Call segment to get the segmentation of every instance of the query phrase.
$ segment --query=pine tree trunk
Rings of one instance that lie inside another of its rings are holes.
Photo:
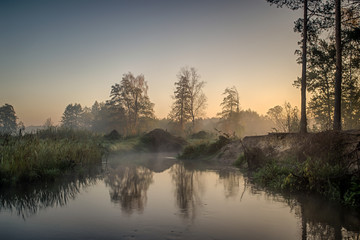
[[[195,130],[195,117],[193,113],[192,115],[192,130],[193,134]]]
[[[304,0],[304,16],[303,33],[303,37],[302,58],[302,69],[301,90],[301,112],[300,129],[300,133],[306,133],[307,131],[307,126],[306,105],[306,75],[307,55],[307,37],[308,19],[307,12],[308,1]]]
[[[341,130],[341,94],[342,72],[342,59],[341,38],[341,0],[336,0],[335,3],[335,29],[336,51],[336,64],[335,85],[335,95],[334,116],[334,124],[333,126],[334,130]]]

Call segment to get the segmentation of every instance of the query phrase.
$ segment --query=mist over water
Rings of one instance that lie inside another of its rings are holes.
[[[328,202],[321,201],[314,196],[287,196],[266,192],[253,186],[244,175],[234,168],[194,162],[179,162],[168,154],[153,154],[112,155],[107,162],[81,175],[75,175],[67,180],[51,183],[47,185],[30,186],[20,191],[0,191],[0,230],[4,239],[83,239],[87,238],[96,239],[305,239],[340,239],[355,238],[359,236],[360,219],[355,213]]]

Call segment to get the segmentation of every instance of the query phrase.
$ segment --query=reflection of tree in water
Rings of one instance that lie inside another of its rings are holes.
[[[147,200],[147,191],[153,179],[153,173],[148,169],[144,167],[140,166],[120,166],[115,169],[109,169],[109,173],[105,178],[105,182],[108,187],[110,187],[110,194],[111,200],[115,203],[120,203],[121,207],[124,212],[128,214],[132,214],[134,210],[141,212],[143,211]]]
[[[203,187],[199,178],[199,172],[195,172],[194,170],[188,170],[185,168],[183,162],[179,164],[175,164],[171,169],[172,178],[175,184],[175,195],[177,202],[178,207],[179,207],[183,217],[188,218],[194,219],[196,214],[196,207],[201,204],[199,194],[202,190]]]
[[[238,172],[233,169],[223,169],[218,172],[219,176],[220,182],[222,182],[224,186],[224,193],[226,198],[233,197],[237,196],[239,192],[240,178],[240,176]]]
[[[347,209],[345,209],[340,206],[335,206],[330,203],[325,202],[318,199],[307,198],[299,197],[297,200],[297,205],[295,208],[295,214],[301,218],[302,228],[302,239],[359,239],[360,237],[359,233],[360,227],[360,219]]]
[[[91,185],[95,184],[98,179],[101,178],[101,168],[93,167],[79,173],[71,173],[61,178],[57,179],[53,182],[49,182],[33,185],[24,185],[20,187],[4,188],[0,189],[0,210],[9,210],[12,212],[16,212],[16,214],[24,219],[32,215],[36,214],[39,210],[51,207],[60,206],[64,206],[71,200],[75,199],[77,195],[82,189]]]
[[[338,205],[335,205],[323,199],[320,199],[316,197],[306,196],[294,196],[287,194],[277,194],[270,192],[266,192],[266,197],[274,201],[286,203],[295,214],[295,215],[299,217],[301,221],[301,231],[302,237],[300,238],[304,240],[331,239],[337,240],[344,239],[360,239],[360,216],[350,209],[344,208]]]
[[[335,229],[328,225],[323,223],[315,222],[307,222],[306,231],[306,232],[302,233],[307,235],[301,237],[304,239],[309,239],[307,240],[314,239],[324,240],[337,239],[342,239],[341,235],[340,234],[340,238],[336,238],[335,235]]]

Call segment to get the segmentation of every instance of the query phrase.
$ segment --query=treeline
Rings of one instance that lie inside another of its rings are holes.
[[[300,125],[300,115],[297,106],[293,107],[286,101],[282,106],[278,105],[270,108],[265,116],[250,109],[242,110],[239,101],[239,93],[235,86],[225,89],[223,93],[224,98],[220,104],[221,110],[216,117],[207,118],[205,113],[207,102],[203,89],[206,83],[200,80],[200,76],[195,68],[184,67],[178,72],[173,99],[173,104],[168,117],[161,119],[156,118],[153,109],[154,105],[147,94],[149,86],[143,75],[134,76],[131,72],[124,74],[121,81],[111,86],[109,100],[100,103],[96,101],[91,107],[83,107],[78,103],[67,105],[62,116],[61,124],[56,127],[75,129],[84,129],[104,134],[115,130],[123,136],[131,136],[138,135],[155,128],[162,128],[178,135],[190,135],[201,130],[212,132],[221,132],[239,137],[266,134],[270,132],[297,132]],[[17,123],[17,119],[14,108],[10,104],[6,104],[0,108],[0,132],[14,134],[25,130],[22,122]],[[50,117],[44,123],[42,127],[47,128],[55,127]],[[313,130],[318,130],[319,121],[315,123]],[[320,126],[327,127],[320,122]]]
[[[200,76],[195,68],[184,67],[178,72],[173,98],[173,104],[171,110],[166,118],[160,119],[156,118],[153,109],[154,105],[147,93],[149,87],[143,75],[135,76],[131,73],[124,74],[120,82],[113,85],[110,90],[109,99],[104,102],[96,102],[90,107],[82,106],[78,103],[72,103],[67,105],[63,113],[60,125],[56,126],[49,117],[41,128],[51,128],[58,127],[72,129],[84,129],[104,134],[115,130],[123,136],[130,136],[137,135],[156,128],[161,128],[178,135],[190,135],[201,130],[212,132],[218,131],[237,136],[256,135],[265,134],[271,131],[295,131],[296,127],[287,128],[285,111],[279,106],[275,107],[278,111],[270,111],[265,117],[252,110],[241,110],[239,100],[239,94],[236,87],[226,88],[223,94],[224,98],[220,105],[222,109],[217,117],[207,118],[205,112],[207,105],[207,98],[203,91],[206,82],[200,80]],[[24,126],[21,122],[17,123],[17,117],[14,109],[10,104],[6,104],[0,108],[0,133],[15,134],[24,130]],[[293,115],[298,122],[296,110]]]
[[[207,98],[203,91],[206,82],[201,80],[198,71],[194,68],[182,67],[177,75],[177,80],[174,84],[175,88],[173,96],[173,103],[170,111],[167,117],[162,119],[156,118],[153,109],[154,105],[151,101],[147,93],[148,89],[148,84],[143,75],[135,76],[131,73],[124,74],[121,82],[111,86],[110,99],[104,102],[98,103],[97,101],[90,107],[83,107],[79,104],[69,104],[64,111],[61,122],[61,127],[72,128],[83,128],[102,133],[107,133],[114,130],[124,136],[137,135],[156,128],[161,128],[178,135],[190,135],[201,130],[212,132],[222,132],[232,135],[239,136],[267,134],[272,131],[288,131],[292,132],[297,131],[299,124],[299,120],[297,108],[292,108],[289,103],[285,103],[285,107],[277,106],[269,110],[267,115],[263,116],[250,109],[241,111],[238,91],[236,87],[226,88],[223,94],[224,97],[220,105],[221,109],[216,118],[206,118],[205,112],[207,105]]]
[[[143,75],[135,76],[131,73],[123,74],[122,80],[118,83],[112,86],[111,85],[110,99],[105,102],[99,103],[96,101],[91,108],[87,107],[83,107],[79,104],[70,104],[66,107],[61,120],[61,126],[69,128],[83,128],[99,132],[109,132],[114,129],[124,135],[135,135],[147,130],[152,126],[155,119],[153,108],[154,104],[150,100],[147,94],[148,86]]]
[[[195,68],[184,67],[178,72],[173,99],[173,104],[167,118],[157,119],[153,111],[154,106],[147,93],[149,88],[144,75],[134,76],[131,72],[124,74],[120,82],[111,86],[109,100],[100,103],[96,101],[91,107],[83,107],[78,103],[67,104],[62,116],[61,123],[58,127],[74,129],[84,129],[104,134],[115,130],[123,136],[131,136],[138,135],[155,128],[162,128],[178,135],[190,135],[201,130],[212,132],[221,132],[239,137],[266,134],[270,132],[298,132],[300,124],[300,111],[287,102],[270,108],[265,116],[250,109],[244,110],[240,108],[239,93],[235,86],[226,88],[223,93],[224,98],[220,104],[221,110],[216,117],[207,118],[205,112],[207,105],[207,99],[203,91],[206,82],[200,80],[200,76]],[[25,130],[22,122],[17,123],[17,119],[14,108],[10,104],[6,104],[0,108],[0,132],[13,134]],[[320,110],[330,106],[314,95],[310,102],[311,111],[317,110],[311,130],[316,131],[330,128],[330,119],[319,118],[321,113],[329,117],[329,113]],[[351,117],[351,126],[345,117],[345,125],[354,128],[359,128],[358,119]],[[55,127],[50,118],[45,121],[42,127],[47,128]],[[354,95],[360,96],[360,91],[356,87]],[[358,109],[348,114],[358,114]],[[353,71],[353,77],[358,77]]]

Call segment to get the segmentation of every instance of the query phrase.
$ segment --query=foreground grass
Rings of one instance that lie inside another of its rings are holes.
[[[63,174],[66,170],[85,165],[96,163],[100,163],[104,149],[101,144],[101,138],[85,131],[80,131],[61,129],[49,129],[21,137],[3,136],[0,142],[0,184],[16,184],[20,183],[47,180],[51,180],[58,176]]]

